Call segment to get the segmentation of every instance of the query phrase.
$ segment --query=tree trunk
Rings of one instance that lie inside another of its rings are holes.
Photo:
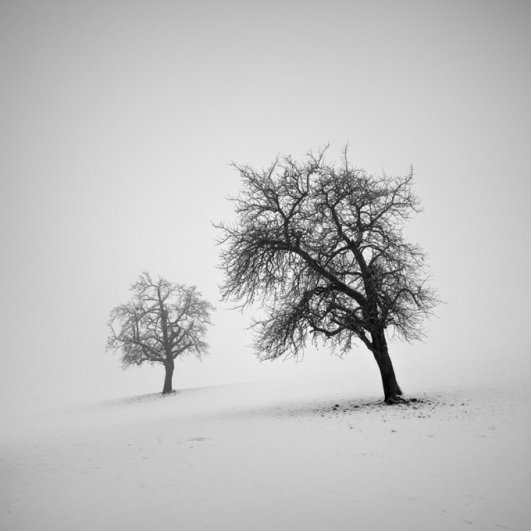
[[[386,403],[391,404],[405,401],[402,397],[402,392],[397,382],[392,363],[388,350],[386,338],[383,330],[377,330],[371,334],[373,347],[373,354],[380,370],[384,393],[384,399]]]
[[[172,384],[172,380],[174,368],[174,364],[172,359],[171,362],[167,363],[164,364],[165,368],[165,374],[164,385],[163,389],[162,394],[166,394],[174,392],[173,391]]]

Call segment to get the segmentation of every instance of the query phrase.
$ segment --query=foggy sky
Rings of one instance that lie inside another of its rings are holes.
[[[402,379],[419,364],[452,372],[464,359],[485,363],[502,357],[515,371],[526,365],[528,302],[530,298],[529,194],[531,8],[527,2],[288,2],[42,2],[4,1],[0,3],[0,133],[1,353],[1,401],[23,396],[60,398],[120,395],[158,391],[162,384],[162,370],[132,369],[122,373],[118,357],[105,352],[106,324],[111,308],[129,299],[129,286],[143,270],[186,284],[195,284],[217,308],[209,338],[211,356],[201,363],[191,359],[177,366],[174,382],[176,388],[284,376],[302,371],[357,370],[374,362],[361,346],[345,360],[331,359],[325,350],[310,352],[304,363],[259,364],[253,357],[248,326],[252,311],[242,314],[219,301],[218,285],[221,281],[213,223],[233,216],[227,196],[237,194],[240,180],[230,161],[264,167],[280,153],[297,156],[330,143],[330,158],[337,157],[348,142],[352,164],[373,173],[405,174],[413,164],[424,212],[411,223],[407,233],[427,250],[434,284],[445,302],[427,325],[423,344],[393,344],[390,349]]]

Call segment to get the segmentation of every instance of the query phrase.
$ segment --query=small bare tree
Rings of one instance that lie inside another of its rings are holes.
[[[350,349],[353,340],[358,339],[372,352],[380,370],[386,403],[403,401],[388,350],[386,333],[388,329],[407,341],[421,337],[421,322],[436,303],[435,293],[427,284],[424,272],[424,254],[419,247],[406,241],[402,233],[403,223],[414,213],[419,211],[419,201],[412,191],[412,172],[403,177],[376,177],[349,166],[346,149],[340,167],[326,163],[322,149],[318,154],[309,153],[301,163],[289,156],[278,160],[265,170],[259,171],[247,166],[236,166],[243,181],[241,195],[234,199],[238,221],[233,225],[221,224],[221,263],[226,275],[222,288],[223,299],[241,302],[242,308],[261,298],[268,317],[255,323],[256,337],[255,345],[260,359],[274,359],[284,354],[297,356],[304,348],[308,337],[328,341],[342,353]]]
[[[215,308],[203,298],[194,285],[190,287],[171,283],[161,278],[154,280],[145,271],[132,286],[133,297],[129,303],[118,306],[112,310],[109,325],[111,331],[107,342],[108,350],[121,351],[123,367],[147,363],[164,365],[165,371],[163,394],[172,392],[172,381],[174,369],[174,360],[183,354],[192,353],[200,357],[207,352],[207,344],[204,339],[210,320],[210,312]]]

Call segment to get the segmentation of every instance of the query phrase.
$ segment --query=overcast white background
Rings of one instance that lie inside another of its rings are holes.
[[[248,325],[252,312],[233,311],[219,300],[215,221],[232,219],[232,207],[225,197],[238,192],[239,178],[230,161],[262,167],[284,152],[298,156],[330,142],[330,158],[338,158],[343,145],[349,143],[352,164],[374,173],[403,174],[413,165],[424,212],[411,223],[408,233],[428,251],[433,281],[445,303],[427,325],[424,344],[390,346],[403,391],[414,374],[447,373],[450,382],[462,363],[482,365],[497,364],[509,375],[529,368],[528,343],[530,284],[529,214],[531,117],[531,3],[514,1],[424,2],[176,2],[47,2],[1,1],[0,6],[0,252],[1,336],[0,398],[5,405],[15,401],[82,400],[160,391],[162,384],[162,368],[121,370],[118,357],[105,352],[106,324],[112,306],[128,301],[130,285],[143,270],[186,284],[195,284],[217,307],[209,337],[211,355],[201,363],[191,359],[177,366],[173,385],[178,388],[324,372],[350,372],[353,378],[374,378],[375,394],[380,386],[376,365],[362,346],[342,361],[312,349],[304,363],[282,362],[259,364],[253,356]]]

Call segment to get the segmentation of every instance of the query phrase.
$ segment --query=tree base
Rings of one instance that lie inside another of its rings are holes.
[[[412,401],[415,401],[415,399],[410,400],[402,396],[397,394],[398,395],[392,395],[386,398],[384,401],[387,405],[405,404],[409,404],[411,400]]]

